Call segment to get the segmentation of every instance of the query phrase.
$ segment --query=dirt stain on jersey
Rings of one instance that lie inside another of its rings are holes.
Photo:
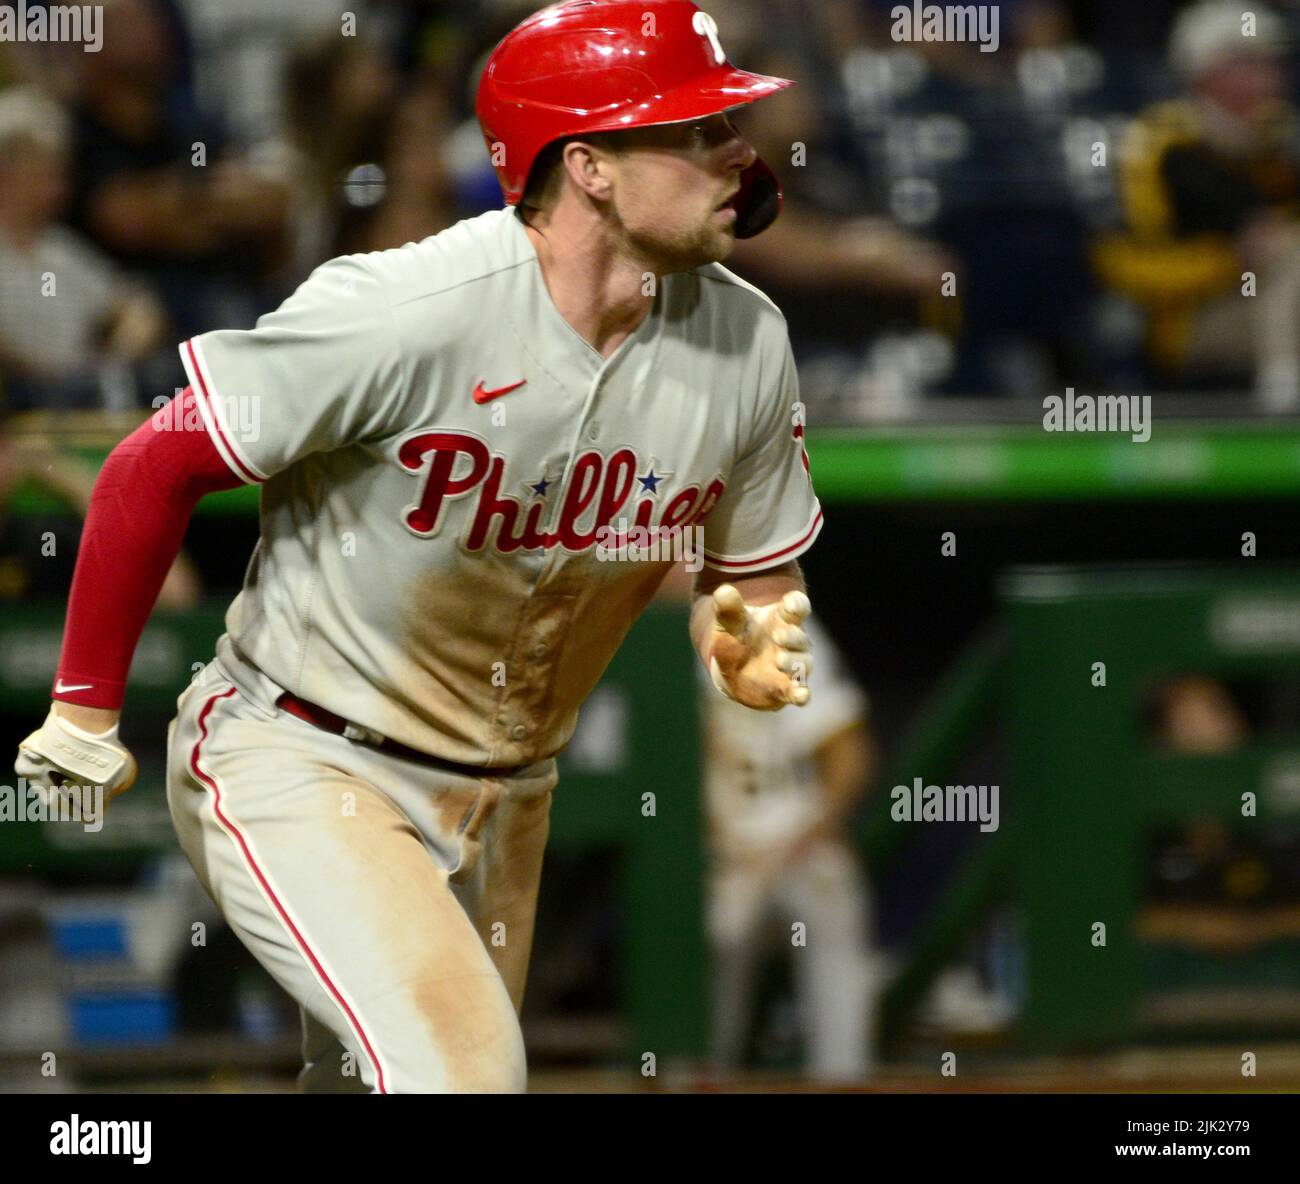
[[[537,568],[526,561],[484,553],[460,558],[451,571],[427,572],[412,582],[403,599],[403,652],[410,657],[404,685],[428,688],[421,698],[421,726],[430,732],[430,750],[465,763],[506,767],[527,765],[557,753],[572,736],[581,703],[592,690],[634,621],[648,604],[670,563],[599,563],[589,556],[576,556],[538,578]]]

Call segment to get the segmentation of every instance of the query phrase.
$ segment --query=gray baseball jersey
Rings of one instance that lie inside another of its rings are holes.
[[[513,210],[471,218],[415,245],[329,261],[251,331],[211,331],[182,344],[181,354],[209,434],[234,473],[262,485],[262,539],[218,650],[228,667],[249,662],[276,684],[365,728],[444,759],[495,768],[530,764],[560,751],[573,732],[579,707],[658,584],[668,563],[616,560],[600,545],[603,527],[702,528],[706,563],[739,576],[792,560],[812,545],[823,524],[805,454],[796,374],[783,316],[765,295],[716,263],[660,279],[650,315],[607,360],[564,321],[549,296],[532,243]]]

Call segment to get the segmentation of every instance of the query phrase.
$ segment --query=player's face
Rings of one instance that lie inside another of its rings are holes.
[[[1270,56],[1255,54],[1231,59],[1208,71],[1202,79],[1202,87],[1217,105],[1242,120],[1251,122],[1271,115],[1286,96],[1287,78],[1282,60]]]
[[[659,126],[623,132],[625,150],[615,158],[617,177],[613,200],[615,217],[630,247],[664,272],[678,271],[727,258],[734,247],[736,211],[728,205],[739,187],[739,175],[757,157],[754,149],[743,139],[727,115],[721,114],[690,123]]]

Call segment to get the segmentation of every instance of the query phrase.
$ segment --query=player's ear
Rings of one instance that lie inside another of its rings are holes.
[[[574,140],[565,146],[562,156],[563,166],[571,181],[585,194],[595,200],[607,201],[612,197],[615,154],[594,141]]]

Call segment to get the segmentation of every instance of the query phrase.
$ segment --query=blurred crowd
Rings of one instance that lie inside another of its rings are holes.
[[[711,0],[730,59],[747,68],[794,77],[800,85],[746,110],[737,123],[783,177],[787,211],[769,233],[739,246],[731,265],[771,294],[788,316],[807,398],[824,423],[913,413],[927,399],[969,394],[1035,401],[1067,384],[1127,391],[1231,390],[1240,409],[1300,410],[1300,166],[1294,65],[1300,0],[1246,5],[1225,0],[1014,0],[998,5],[999,45],[894,40],[890,3],[872,0]],[[0,378],[6,410],[144,407],[183,384],[174,344],[199,330],[250,326],[326,258],[414,241],[501,203],[472,108],[484,54],[534,4],[515,0],[108,0],[99,53],[78,45],[0,42]]]

